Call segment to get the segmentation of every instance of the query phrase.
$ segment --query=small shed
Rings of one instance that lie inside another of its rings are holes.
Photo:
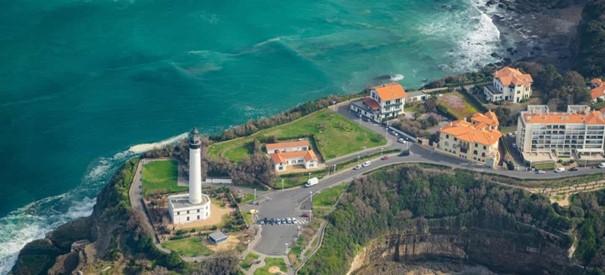
[[[220,231],[217,231],[210,234],[209,233],[208,239],[211,243],[218,244],[226,240],[227,240],[227,235],[226,235]]]

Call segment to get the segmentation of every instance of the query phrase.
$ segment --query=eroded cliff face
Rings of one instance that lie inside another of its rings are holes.
[[[137,225],[137,216],[130,211],[124,196],[124,192],[129,185],[130,175],[136,165],[136,160],[131,160],[124,164],[123,168],[114,176],[110,184],[106,185],[97,197],[97,202],[91,216],[77,219],[65,224],[50,232],[43,238],[29,243],[20,251],[19,256],[11,272],[15,274],[69,274],[75,270],[91,264],[100,259],[114,259],[129,253],[128,244],[137,239],[145,233]]]
[[[448,219],[425,222],[409,221],[412,225],[397,232],[388,232],[370,242],[355,258],[351,267],[349,274],[403,274],[407,272],[417,274],[431,274],[468,272],[467,268],[479,268],[472,273],[488,274],[492,271],[499,273],[529,274],[579,274],[583,271],[575,266],[568,257],[567,249],[558,235],[553,234],[529,227],[504,227],[500,229],[485,228],[480,225],[455,225]]]

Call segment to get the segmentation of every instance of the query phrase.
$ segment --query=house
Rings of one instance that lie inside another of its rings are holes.
[[[319,161],[309,142],[305,138],[300,140],[281,142],[280,143],[266,144],[265,146],[274,166],[276,172],[284,172],[290,166],[298,166],[303,167],[306,169],[311,169],[318,168]]]
[[[593,158],[603,155],[605,138],[605,119],[601,111],[591,111],[590,107],[583,105],[569,105],[567,112],[550,112],[548,106],[542,105],[529,105],[526,111],[522,111],[518,119],[516,134],[516,143],[525,160],[530,163],[545,161],[555,161],[559,158],[577,158],[588,157]]]
[[[593,79],[591,82],[591,97],[593,102],[601,101],[605,101],[605,82],[604,82],[600,79]]]
[[[413,92],[407,92],[405,98],[405,102],[407,103],[418,102],[422,102],[429,98],[431,96],[423,91],[415,91]]]
[[[499,144],[499,140],[502,135],[498,129],[499,123],[497,116],[490,111],[484,114],[476,113],[471,117],[469,122],[465,119],[451,122],[440,129],[440,139],[437,147],[440,151],[445,152],[464,159],[482,163],[489,167],[494,167],[500,162],[500,154],[498,148]]]
[[[352,102],[350,106],[350,110],[361,116],[377,121],[381,121],[395,118],[404,113],[404,109],[406,94],[405,89],[398,83],[393,82],[370,88],[370,96],[364,98],[364,99]]]
[[[208,239],[211,243],[216,244],[218,244],[227,240],[228,237],[222,232],[221,231],[217,231],[208,235]]]
[[[507,101],[517,103],[527,99],[531,96],[533,79],[530,74],[523,73],[518,69],[507,66],[495,72],[492,83],[484,87],[484,94],[487,101],[494,102]]]

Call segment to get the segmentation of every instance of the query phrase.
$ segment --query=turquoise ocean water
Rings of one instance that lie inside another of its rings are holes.
[[[257,117],[285,110],[301,102],[327,95],[357,92],[379,75],[398,73],[405,75],[404,86],[417,87],[425,81],[453,73],[468,71],[479,65],[494,61],[490,54],[499,48],[499,33],[487,15],[481,12],[482,0],[417,0],[353,1],[337,0],[315,1],[300,0],[284,1],[142,1],[4,0],[0,12],[0,273],[5,273],[11,266],[19,249],[27,242],[71,219],[90,214],[96,193],[119,163],[130,155],[125,151],[132,145],[157,141],[182,133],[194,126],[212,132]]]

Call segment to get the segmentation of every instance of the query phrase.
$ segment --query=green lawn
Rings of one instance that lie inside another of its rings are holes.
[[[253,201],[254,199],[254,194],[250,193],[245,193],[243,196],[242,200],[241,198],[241,203],[249,203]]]
[[[178,173],[177,169],[178,163],[174,160],[159,160],[157,161],[153,161],[148,163],[143,166],[142,182],[144,194],[146,196],[157,193],[170,193],[186,191],[187,187],[177,185],[177,181]]]
[[[240,161],[246,158],[252,153],[253,141],[255,138],[261,140],[265,138],[273,136],[280,140],[284,140],[305,137],[312,137],[318,150],[326,160],[351,153],[368,148],[374,147],[385,144],[386,141],[384,137],[348,120],[339,114],[328,109],[323,109],[291,122],[260,131],[250,136],[235,139],[210,145],[209,150],[209,156],[214,157],[223,156],[233,161]]]
[[[462,119],[466,117],[470,117],[474,113],[478,112],[478,107],[475,106],[470,102],[461,94],[458,92],[453,92],[444,94],[438,97],[437,104],[445,108],[450,113],[458,119]]]
[[[200,256],[210,256],[213,252],[203,244],[200,237],[190,237],[182,239],[174,240],[170,240],[163,243],[162,242],[162,246],[183,256],[193,257]]]
[[[340,184],[323,190],[319,193],[313,196],[313,208],[322,207],[332,207],[336,202],[341,193],[348,187],[348,184]]]
[[[287,271],[287,267],[286,264],[282,258],[265,258],[265,265],[254,272],[254,275],[271,275],[273,274],[269,272],[269,268],[273,266],[278,266],[281,271],[285,273]]]
[[[253,262],[257,260],[259,257],[260,256],[252,252],[249,252],[240,264],[240,267],[245,270],[247,270],[252,266]]]

